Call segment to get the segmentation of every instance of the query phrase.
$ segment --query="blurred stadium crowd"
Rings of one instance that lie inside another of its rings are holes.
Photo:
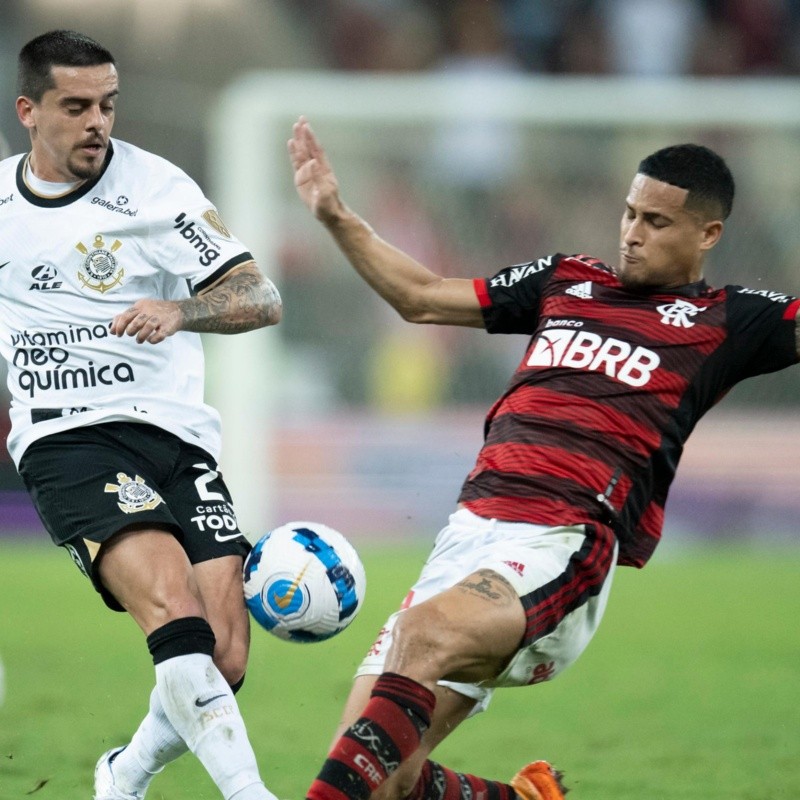
[[[248,69],[329,69],[404,72],[463,69],[545,74],[656,76],[797,76],[800,72],[800,0],[201,0],[136,0],[4,0],[0,5],[0,89],[5,97],[13,96],[15,57],[21,42],[51,27],[78,27],[106,43],[125,67],[126,116],[158,128],[169,124],[155,104],[168,92],[177,93],[172,115],[183,117],[183,124],[172,122],[174,128],[188,131],[211,94]],[[21,144],[10,102],[0,106],[0,129]],[[186,141],[189,172],[196,173],[197,150]],[[136,106],[151,100],[150,114]]]
[[[292,0],[287,4],[298,23],[314,33],[317,53],[322,54],[328,66],[348,70],[410,70],[447,69],[467,61],[487,68],[570,74],[693,75],[799,74],[800,70],[800,3],[796,0]]]

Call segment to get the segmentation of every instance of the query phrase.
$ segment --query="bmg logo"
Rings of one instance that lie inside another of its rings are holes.
[[[199,226],[195,227],[195,223],[190,221],[185,222],[186,215],[182,211],[175,220],[174,228],[180,232],[181,236],[185,239],[198,251],[200,263],[204,266],[210,266],[213,261],[219,257],[220,251],[215,248],[208,235]]]

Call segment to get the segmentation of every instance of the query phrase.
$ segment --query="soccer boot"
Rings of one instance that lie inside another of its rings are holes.
[[[561,782],[562,773],[554,769],[548,762],[539,760],[531,763],[522,768],[509,783],[522,800],[563,800],[567,790]]]
[[[125,746],[110,749],[101,756],[96,765],[94,775],[94,800],[143,800],[147,788],[140,791],[125,792],[117,787],[113,773],[113,762],[116,756],[125,749]]]

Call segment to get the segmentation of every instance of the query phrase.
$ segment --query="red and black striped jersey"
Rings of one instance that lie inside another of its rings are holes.
[[[643,567],[660,540],[666,499],[684,444],[700,417],[741,379],[782,369],[797,362],[794,319],[800,303],[794,296],[730,285],[717,290],[702,282],[651,293],[625,290],[612,269],[592,257],[556,255],[504,269],[491,278],[474,281],[487,332],[530,334],[530,342],[512,380],[486,416],[484,444],[458,500],[475,513],[488,518],[552,525],[598,522],[612,526],[620,543],[619,563]]]

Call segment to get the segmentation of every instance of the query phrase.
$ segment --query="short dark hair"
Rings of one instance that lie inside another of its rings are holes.
[[[51,72],[52,66],[68,66],[73,67],[96,66],[104,64],[115,64],[115,59],[109,51],[91,38],[81,33],[69,30],[54,30],[38,36],[30,41],[21,49],[18,59],[18,94],[29,98],[35,102],[40,102],[45,92],[56,86]]]
[[[731,212],[735,191],[734,179],[724,159],[712,150],[702,145],[690,144],[681,144],[663,148],[651,154],[641,161],[638,168],[638,173],[687,190],[686,207],[698,211],[710,219],[726,219]]]

